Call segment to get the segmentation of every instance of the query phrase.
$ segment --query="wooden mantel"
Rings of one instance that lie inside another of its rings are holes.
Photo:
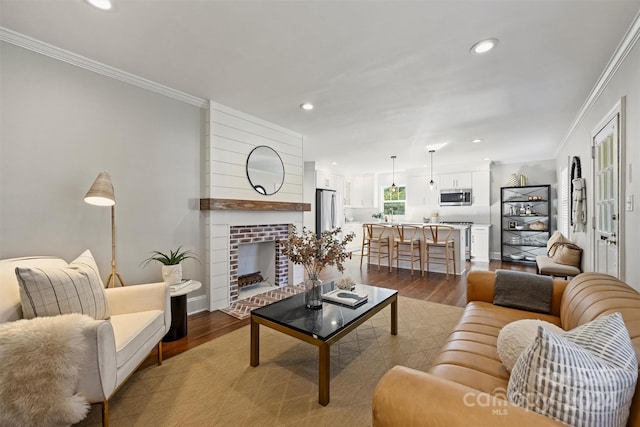
[[[311,203],[283,202],[230,199],[204,198],[200,200],[200,210],[222,210],[245,211],[295,211],[300,212],[307,211],[311,211]]]

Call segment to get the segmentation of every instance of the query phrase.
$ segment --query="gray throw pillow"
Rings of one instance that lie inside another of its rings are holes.
[[[17,267],[15,271],[20,287],[20,293],[24,319],[28,319],[36,317],[75,313],[85,314],[95,319],[100,320],[110,318],[109,309],[105,290],[96,265],[90,251],[87,250],[66,267],[45,267],[39,268]]]

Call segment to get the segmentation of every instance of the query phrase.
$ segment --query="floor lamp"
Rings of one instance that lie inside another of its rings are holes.
[[[89,204],[99,206],[111,206],[111,220],[112,242],[112,251],[111,272],[105,284],[107,288],[112,287],[116,287],[116,276],[120,282],[121,286],[125,285],[120,275],[116,270],[115,237],[115,199],[113,186],[108,172],[101,172],[97,177],[93,184],[85,196],[84,201]]]

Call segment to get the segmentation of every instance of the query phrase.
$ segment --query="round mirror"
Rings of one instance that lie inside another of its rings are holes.
[[[284,165],[281,158],[276,151],[267,146],[258,146],[252,150],[247,159],[246,168],[247,176],[252,187],[259,193],[265,195],[271,195],[277,193],[283,185],[284,179]]]

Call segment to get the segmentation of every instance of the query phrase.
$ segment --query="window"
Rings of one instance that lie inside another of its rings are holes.
[[[385,215],[405,215],[406,193],[406,186],[397,186],[395,192],[391,192],[391,187],[383,187],[383,210]]]

